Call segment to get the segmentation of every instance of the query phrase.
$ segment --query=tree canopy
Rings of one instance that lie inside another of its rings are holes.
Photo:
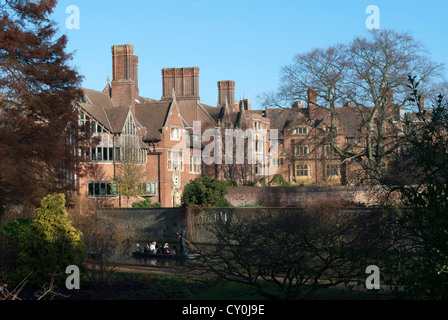
[[[18,281],[28,277],[28,281],[34,284],[41,284],[58,274],[64,274],[66,267],[73,264],[80,266],[84,259],[86,250],[84,245],[81,240],[81,232],[73,226],[68,218],[68,214],[65,208],[65,196],[62,194],[52,194],[41,200],[41,207],[36,210],[36,216],[33,220],[26,238],[22,239],[21,251],[19,253],[17,265],[17,271]]]
[[[65,35],[57,36],[57,29],[50,16],[56,5],[56,0],[25,1],[21,0],[0,0],[0,174],[0,206],[28,203],[37,206],[41,198],[50,193],[74,190],[73,176],[79,173],[80,156],[77,151],[89,138],[89,133],[78,130],[78,115],[73,103],[83,95],[79,88],[82,78],[69,64],[73,55],[66,52],[67,39]]]
[[[411,108],[409,101],[408,77],[415,74],[420,76],[422,93],[429,97],[431,93],[437,91],[443,83],[442,78],[443,65],[433,62],[420,42],[414,39],[411,34],[382,29],[383,30],[370,30],[367,37],[355,37],[351,42],[337,44],[324,48],[318,48],[295,56],[292,62],[281,69],[280,86],[276,92],[264,94],[264,104],[275,107],[288,107],[296,100],[308,100],[308,90],[312,88],[316,94],[316,115],[310,115],[311,121],[320,122],[319,114],[329,115],[330,125],[325,132],[326,138],[336,154],[340,156],[342,162],[354,161],[361,166],[365,180],[376,183],[385,170],[388,157],[395,151],[398,143],[397,136],[397,120],[405,108]],[[350,106],[362,122],[361,135],[361,148],[346,148],[337,142],[337,107]]]
[[[231,205],[225,197],[227,190],[225,182],[212,178],[208,176],[204,176],[195,179],[191,181],[185,186],[182,197],[184,206],[191,206],[214,207],[227,207]]]

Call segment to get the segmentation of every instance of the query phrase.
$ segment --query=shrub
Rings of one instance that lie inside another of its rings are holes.
[[[150,199],[146,199],[139,202],[133,203],[132,206],[134,208],[157,208],[161,207],[161,203],[160,202],[156,202],[152,204]]]
[[[61,273],[65,276],[65,270],[68,265],[76,265],[80,266],[84,259],[86,250],[81,240],[81,232],[72,226],[65,208],[65,197],[62,193],[46,196],[41,202],[41,207],[36,210],[37,214],[30,225],[30,229],[18,255],[16,280],[20,281],[27,277],[29,282],[34,285],[40,285],[47,282],[57,273]]]
[[[182,201],[184,206],[191,206],[214,207],[229,207],[230,205],[229,201],[224,197],[227,192],[226,184],[224,182],[217,179],[214,179],[208,176],[204,176],[195,179],[189,182],[185,187],[183,192]]]
[[[285,180],[281,174],[276,174],[271,180],[269,183],[270,186],[293,186],[286,180]]]
[[[20,252],[22,247],[30,233],[30,228],[32,221],[31,217],[27,219],[18,219],[15,221],[8,223],[0,229],[0,285],[4,283],[9,283],[14,279],[10,276],[17,268],[18,253]]]

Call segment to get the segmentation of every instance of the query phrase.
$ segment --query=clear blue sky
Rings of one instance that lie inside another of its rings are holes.
[[[53,16],[61,32],[69,37],[68,50],[76,52],[73,63],[85,78],[83,86],[90,89],[103,90],[108,75],[112,78],[111,45],[133,43],[135,54],[139,56],[139,87],[141,96],[160,99],[162,92],[161,69],[167,67],[189,67],[196,66],[200,68],[200,90],[201,102],[216,106],[217,98],[217,80],[232,80],[236,82],[235,99],[245,97],[251,99],[253,108],[262,108],[256,95],[277,89],[279,82],[279,73],[282,66],[290,63],[295,54],[307,52],[317,47],[323,48],[339,42],[347,43],[356,36],[366,35],[365,21],[370,16],[365,12],[368,5],[376,5],[380,11],[380,28],[409,32],[427,48],[433,61],[448,64],[448,1],[438,0],[415,1],[403,0],[384,1],[380,0],[165,0],[131,0],[127,1],[109,0],[60,0]],[[70,5],[77,5],[80,13],[80,29],[66,29],[66,8]]]

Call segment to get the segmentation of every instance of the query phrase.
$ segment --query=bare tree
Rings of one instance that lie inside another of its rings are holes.
[[[369,262],[365,257],[365,253],[373,253],[378,241],[379,233],[373,233],[377,217],[345,214],[335,206],[325,205],[306,210],[296,209],[286,212],[247,215],[241,214],[229,221],[219,221],[212,228],[212,232],[216,236],[218,244],[205,253],[209,259],[206,266],[219,276],[227,280],[240,282],[254,286],[264,296],[274,299],[305,299],[318,289],[331,287],[348,281],[362,274]],[[272,284],[281,293],[274,295],[267,289],[266,284]]]
[[[109,221],[103,219],[97,215],[97,204],[94,200],[81,196],[77,199],[78,207],[71,210],[70,213],[74,223],[82,231],[82,240],[88,250],[87,258],[84,264],[85,271],[91,282],[103,287],[109,285],[111,280],[115,273],[118,261],[122,258],[123,251],[120,245],[128,242],[124,231]]]
[[[146,175],[145,168],[141,166],[131,159],[128,155],[124,160],[118,167],[118,171],[117,175],[114,180],[114,182],[116,185],[118,195],[121,196],[122,195],[126,197],[127,201],[127,208],[130,204],[130,198],[138,195],[142,193],[141,187],[144,182],[144,178]]]
[[[281,82],[278,92],[264,95],[265,104],[282,108],[297,100],[309,100],[308,110],[310,121],[314,122],[314,126],[320,125],[334,152],[340,156],[341,163],[356,162],[361,167],[365,178],[376,180],[384,172],[388,158],[396,149],[401,128],[401,112],[410,106],[407,84],[409,75],[418,74],[424,84],[425,96],[438,87],[435,83],[440,77],[443,65],[431,62],[423,46],[410,35],[389,30],[371,30],[368,37],[358,37],[348,44],[340,44],[324,49],[315,49],[308,53],[295,56],[293,63],[284,67],[281,71]],[[341,117],[340,111],[342,106],[350,107],[350,111],[360,126],[360,142],[356,149],[337,143],[337,122]],[[320,123],[324,119],[328,119],[325,124]],[[314,96],[310,97],[310,91]]]

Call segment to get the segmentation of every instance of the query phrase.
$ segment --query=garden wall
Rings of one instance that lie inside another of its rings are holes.
[[[377,189],[347,186],[317,187],[265,187],[237,186],[237,187],[227,187],[228,192],[226,197],[233,206],[256,205],[271,207],[307,206],[324,201],[329,202],[338,202],[342,204],[346,203],[366,205],[367,206],[378,205],[383,202],[385,195]]]
[[[128,208],[102,208],[98,209],[98,217],[107,220],[120,229],[120,233],[124,234],[130,245],[135,246],[136,243],[144,244],[154,241],[160,244],[167,242],[174,246],[178,242],[177,233],[183,225],[187,228],[189,242],[190,241],[196,244],[214,244],[214,238],[209,229],[210,224],[218,220],[223,220],[230,221],[240,214],[248,215],[279,214],[289,212],[302,212],[300,208],[287,207],[281,208],[258,208],[253,207],[241,208],[230,207],[232,208],[151,208],[144,209]],[[345,208],[344,211],[350,214],[369,214],[378,211],[378,209],[370,208]]]

